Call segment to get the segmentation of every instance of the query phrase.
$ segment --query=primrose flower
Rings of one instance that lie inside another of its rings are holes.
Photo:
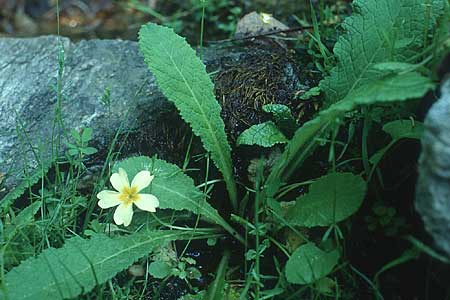
[[[270,23],[272,20],[273,19],[272,14],[264,13],[260,13],[261,20],[266,24],[270,24]]]
[[[114,216],[114,222],[118,225],[128,226],[131,222],[133,214],[133,202],[139,209],[151,212],[155,212],[159,204],[157,197],[151,194],[140,194],[139,192],[145,188],[150,184],[154,177],[149,171],[139,171],[133,179],[130,185],[126,171],[120,167],[118,173],[113,173],[110,178],[110,182],[116,191],[104,190],[97,194],[98,202],[99,206],[104,209],[118,206],[115,211]]]

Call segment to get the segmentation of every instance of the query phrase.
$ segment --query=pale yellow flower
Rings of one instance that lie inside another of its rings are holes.
[[[264,13],[260,13],[261,20],[266,24],[270,24],[273,19],[272,14]]]
[[[151,212],[155,212],[159,204],[158,198],[151,194],[140,194],[139,192],[145,188],[150,184],[154,177],[149,171],[139,171],[133,179],[130,185],[126,171],[120,167],[118,173],[113,173],[110,178],[110,182],[116,191],[104,190],[97,194],[97,198],[100,199],[98,203],[99,206],[104,209],[118,206],[115,211],[114,216],[114,222],[118,225],[128,226],[131,222],[133,215],[133,202],[139,209]]]

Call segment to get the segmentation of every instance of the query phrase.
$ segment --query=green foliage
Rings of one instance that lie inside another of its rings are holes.
[[[284,132],[288,133],[290,136],[294,133],[297,128],[297,123],[291,112],[290,108],[285,105],[279,104],[267,104],[263,106],[263,110],[268,113],[272,113],[276,124],[278,128],[279,128]]]
[[[308,243],[297,248],[291,256],[286,264],[285,271],[287,281],[296,284],[308,284],[316,281],[324,277],[329,274],[337,263],[340,255],[338,251],[334,250],[330,252],[326,252],[320,249],[312,243]]]
[[[220,300],[224,299],[224,296],[225,278],[228,266],[230,256],[230,252],[226,250],[220,262],[216,273],[216,277],[215,279],[209,287],[207,292],[207,296],[206,299],[209,300]]]
[[[81,133],[74,129],[71,130],[71,135],[74,141],[74,143],[67,142],[65,143],[68,148],[67,152],[71,156],[78,157],[82,158],[83,156],[90,155],[97,153],[97,149],[96,149],[87,145],[92,138],[93,130],[90,128],[85,128],[81,130]]]
[[[320,87],[313,87],[307,91],[298,98],[301,100],[308,100],[312,98],[320,95],[322,91],[321,91]]]
[[[328,226],[344,220],[356,212],[361,205],[365,195],[366,189],[366,183],[362,178],[351,173],[335,173],[321,177],[310,186],[309,193],[296,199],[296,203],[294,207],[290,209],[286,217],[290,224],[307,227],[322,226]]]
[[[148,273],[154,277],[157,278],[162,279],[169,276],[171,273],[171,266],[167,262],[159,261],[154,261],[149,265],[148,269]]]
[[[398,101],[403,101],[423,96],[433,85],[429,79],[415,72],[405,74],[399,75],[390,75],[372,82],[355,90],[342,100],[332,105],[327,109],[320,112],[318,117],[306,123],[298,129],[270,174],[268,180],[270,191],[269,195],[273,195],[281,184],[287,180],[299,166],[318,145],[315,139],[327,133],[345,117],[345,113],[352,111],[363,105],[372,105],[382,103],[388,103]]]
[[[3,231],[4,237],[2,237],[6,240],[7,240],[13,237],[15,233],[23,227],[27,226],[28,225],[33,221],[33,217],[37,212],[41,206],[41,202],[34,202],[22,210],[16,217],[12,219],[11,224],[5,224],[4,233]]]
[[[417,121],[407,120],[396,120],[385,124],[382,130],[389,134],[394,140],[398,140],[404,138],[416,139],[420,139],[424,131],[424,127],[422,123]]]
[[[389,72],[396,73],[404,72],[414,70],[418,66],[413,64],[402,62],[381,62],[383,63],[378,63],[373,65],[373,68],[380,71],[385,71]]]
[[[20,184],[7,194],[0,201],[0,208],[3,213],[7,212],[16,199],[23,195],[26,190],[43,178],[48,171],[52,165],[52,162],[44,162],[29,176],[24,178],[20,183]]]
[[[445,0],[431,0],[430,6],[424,5],[423,0],[400,0],[396,1],[384,0],[357,0],[353,2],[354,11],[353,15],[345,20],[342,26],[346,33],[340,36],[334,48],[334,52],[338,60],[338,64],[331,72],[330,76],[321,81],[320,87],[326,94],[329,103],[333,103],[346,97],[354,91],[382,78],[386,75],[385,71],[373,67],[377,64],[385,62],[416,63],[411,59],[420,53],[429,28],[434,24],[436,17],[442,14]]]
[[[125,170],[130,178],[133,178],[139,171],[148,170],[155,176],[150,186],[143,190],[142,193],[150,193],[156,196],[160,203],[159,209],[187,210],[203,216],[207,220],[219,225],[232,234],[236,236],[236,233],[218,213],[206,200],[206,196],[195,187],[192,179],[184,174],[177,166],[155,158],[150,158],[143,155],[138,157],[132,157],[119,162],[113,166],[113,170],[117,171],[119,167]]]
[[[226,183],[234,209],[237,209],[237,199],[236,188],[232,172],[231,150],[226,137],[223,121],[220,116],[221,108],[214,96],[213,84],[206,71],[205,67],[192,48],[186,43],[185,39],[174,33],[172,29],[149,23],[141,28],[139,35],[139,43],[140,49],[144,56],[146,63],[156,78],[158,85],[166,97],[175,104],[184,120],[190,124],[194,133],[200,137],[206,150],[211,153],[212,160],[222,173]]]
[[[383,127],[383,130],[393,138],[390,143],[378,151],[370,157],[370,162],[372,165],[372,169],[369,178],[371,178],[376,168],[386,153],[400,140],[405,138],[414,139],[420,139],[424,130],[424,126],[421,122],[409,120],[397,120],[386,123]]]
[[[36,227],[33,227],[34,223],[34,216],[41,207],[41,200],[33,203],[21,210],[17,216],[11,215],[11,219],[10,222],[5,222],[3,232],[0,232],[2,236],[0,246],[3,247],[2,251],[4,251],[4,264],[8,269],[15,265],[19,264],[21,260],[35,254],[34,243],[34,238],[37,232]]]
[[[284,143],[288,142],[288,140],[272,121],[268,121],[263,123],[252,126],[241,133],[237,140],[237,145],[256,145],[264,147],[271,147],[277,144]]]
[[[73,298],[91,290],[97,285],[105,282],[129,266],[138,259],[152,252],[155,248],[163,245],[171,241],[192,238],[191,234],[187,232],[171,231],[159,231],[157,232],[148,232],[136,233],[126,236],[111,238],[103,234],[95,234],[88,240],[77,237],[70,238],[61,249],[50,248],[45,250],[35,258],[30,258],[6,274],[5,279],[9,300],[27,299],[34,300]]]

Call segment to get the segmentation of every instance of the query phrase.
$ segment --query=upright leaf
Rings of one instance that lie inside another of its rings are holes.
[[[96,234],[89,240],[76,237],[69,239],[62,248],[57,249],[53,248],[46,249],[38,257],[28,259],[5,275],[5,280],[9,300],[39,300],[72,298],[92,290],[97,284],[101,284],[113,277],[119,272],[125,269],[138,259],[150,253],[156,248],[174,240],[191,239],[193,233],[174,231],[160,231],[158,232],[146,232],[111,238],[103,234]]]
[[[156,78],[159,87],[166,97],[175,104],[184,120],[190,124],[194,133],[200,137],[206,150],[210,152],[213,161],[223,175],[228,189],[233,206],[237,209],[237,194],[232,172],[231,150],[227,140],[223,121],[220,116],[221,108],[215,98],[213,90],[213,84],[207,73],[204,65],[196,55],[195,51],[188,45],[185,39],[175,34],[173,30],[156,24],[149,23],[141,28],[139,35],[139,45],[148,66]]]

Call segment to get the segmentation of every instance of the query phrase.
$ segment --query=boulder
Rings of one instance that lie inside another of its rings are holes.
[[[151,155],[155,153],[164,158],[176,152],[183,158],[185,153],[177,147],[181,144],[180,139],[186,136],[182,122],[172,104],[168,102],[159,90],[140,53],[136,42],[116,40],[91,40],[74,43],[66,38],[57,39],[56,35],[25,39],[9,38],[0,38],[0,175],[6,174],[5,186],[9,189],[13,188],[21,179],[26,171],[30,172],[38,166],[38,162],[51,160],[55,148],[52,144],[52,132],[61,127],[66,132],[87,127],[92,128],[94,133],[91,145],[99,149],[96,159],[101,163],[110,144],[119,128],[123,135],[119,139],[123,145],[121,151],[124,155],[139,154]],[[209,72],[219,73],[247,61],[261,60],[260,57],[269,57],[273,49],[257,49],[247,46],[239,47],[226,45],[203,49],[202,56]],[[279,89],[291,100],[296,90],[308,88],[299,83],[293,64],[284,59],[280,68],[285,75]],[[62,125],[54,122],[58,107],[57,94],[58,71],[62,67],[62,97],[60,103]],[[65,151],[64,143],[67,135],[63,133],[61,142],[60,155]],[[60,49],[64,49],[64,59],[59,61]],[[264,60],[267,65],[273,65],[274,62]],[[186,139],[189,144],[189,133]],[[162,141],[163,136],[168,140]]]
[[[415,205],[423,220],[426,228],[433,238],[437,247],[445,252],[450,258],[450,77],[443,81],[441,88],[441,97],[431,108],[425,120],[425,130],[422,140],[422,150],[419,161],[419,176],[416,191],[416,196]]]
[[[0,173],[6,174],[6,187],[12,187],[17,183],[25,170],[31,171],[36,166],[38,161],[45,161],[51,159],[56,139],[51,140],[54,129],[63,128],[66,132],[84,127],[94,128],[93,145],[101,150],[107,148],[112,138],[122,123],[124,132],[138,128],[139,122],[156,126],[161,115],[172,108],[158,90],[155,80],[144,64],[136,43],[127,41],[103,40],[82,41],[76,44],[65,38],[59,39],[53,36],[26,39],[6,38],[0,40]],[[56,117],[57,105],[57,84],[59,64],[58,58],[63,54],[65,59],[61,60],[62,76],[61,119],[64,125],[59,127]]]

